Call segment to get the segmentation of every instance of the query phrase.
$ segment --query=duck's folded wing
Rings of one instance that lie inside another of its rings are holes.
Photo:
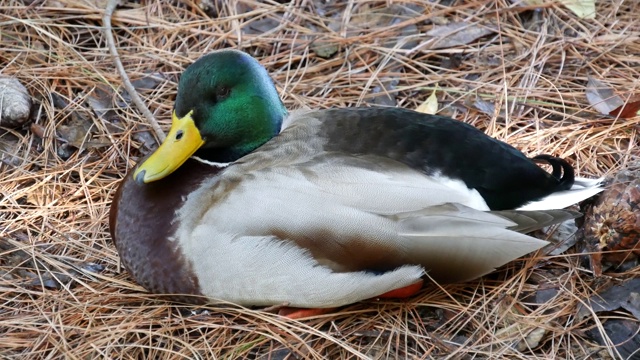
[[[445,204],[425,209],[421,211],[395,215],[399,228],[398,232],[406,241],[412,260],[423,264],[429,276],[440,282],[459,282],[479,277],[519,257],[543,247],[548,242],[514,231],[514,229],[534,230],[576,216],[575,212],[561,210],[548,212],[542,211],[533,212],[513,211],[490,212],[480,211],[458,204]]]
[[[574,219],[581,216],[581,213],[575,211],[562,209],[553,209],[549,210],[532,210],[528,211],[518,210],[492,211],[491,213],[513,221],[516,225],[509,228],[510,230],[517,231],[521,233],[526,233],[541,229],[545,227],[561,223],[568,220]]]
[[[365,271],[386,272],[404,265],[421,265],[436,281],[447,282],[463,281],[481,276],[506,263],[544,246],[546,242],[518,233],[510,228],[521,226],[533,228],[536,220],[527,216],[520,226],[517,218],[475,209],[467,205],[477,200],[475,193],[454,182],[406,170],[386,171],[365,166],[359,162],[353,166],[355,160],[340,158],[341,166],[330,167],[337,164],[324,158],[320,163],[324,167],[271,167],[241,175],[241,180],[234,178],[233,192],[220,196],[221,201],[217,206],[205,206],[212,209],[201,221],[207,224],[215,224],[216,232],[271,237],[294,243],[309,252],[318,265],[327,267],[338,273]],[[212,195],[205,187],[204,194],[191,194],[196,200]],[[216,183],[218,188],[226,188],[220,183]]]

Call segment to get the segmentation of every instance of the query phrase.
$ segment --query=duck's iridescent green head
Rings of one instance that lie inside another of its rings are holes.
[[[233,161],[254,150],[280,132],[283,119],[287,113],[271,79],[259,62],[247,54],[236,50],[219,50],[202,57],[187,68],[181,77],[173,113],[171,130],[162,144],[134,173],[134,177],[137,181],[146,183],[161,179],[175,170],[193,154],[207,158],[213,155],[213,160]],[[216,154],[221,156],[215,159]]]

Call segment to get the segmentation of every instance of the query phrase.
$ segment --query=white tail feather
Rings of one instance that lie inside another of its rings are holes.
[[[570,190],[556,192],[540,200],[531,202],[517,209],[518,210],[536,211],[543,210],[562,209],[568,207],[597,194],[604,190],[602,186],[603,178],[596,179],[576,178],[574,184]]]
[[[598,187],[602,185],[605,179],[606,178],[602,177],[597,179],[590,179],[578,177],[574,179],[574,184],[571,189],[586,188],[593,188]]]

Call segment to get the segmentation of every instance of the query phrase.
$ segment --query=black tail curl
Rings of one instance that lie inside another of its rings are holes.
[[[575,178],[575,172],[573,168],[566,160],[546,154],[542,154],[536,156],[531,159],[537,163],[546,163],[552,166],[552,176],[558,180],[558,191],[565,190],[569,190],[573,186]]]

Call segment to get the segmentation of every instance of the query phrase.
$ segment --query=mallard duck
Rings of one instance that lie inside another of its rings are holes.
[[[160,147],[125,176],[113,200],[110,217],[110,230],[124,265],[141,285],[155,293],[170,294],[184,301],[195,299],[179,295],[202,295],[204,299],[222,300],[242,305],[273,306],[284,304],[294,308],[333,308],[379,296],[407,296],[418,291],[425,276],[442,283],[472,280],[547,244],[523,233],[577,216],[563,208],[601,191],[596,180],[576,179],[572,167],[564,160],[546,154],[530,159],[510,145],[489,137],[472,126],[452,119],[396,108],[357,108],[287,111],[267,71],[253,57],[236,50],[219,50],[202,57],[187,68],[181,77],[169,134]],[[536,164],[540,162],[551,164],[551,174]]]

